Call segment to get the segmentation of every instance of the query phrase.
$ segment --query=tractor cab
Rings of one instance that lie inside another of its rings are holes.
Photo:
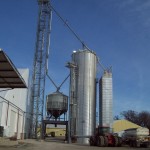
[[[98,129],[98,135],[105,135],[110,133],[110,127],[104,126],[99,126]]]

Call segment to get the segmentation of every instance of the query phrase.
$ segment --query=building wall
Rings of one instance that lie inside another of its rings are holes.
[[[3,99],[1,99],[1,97],[5,97],[6,92],[0,92],[0,97],[1,95],[0,100],[0,126],[1,124],[2,112],[3,103]],[[0,89],[0,91],[4,90],[5,89]]]
[[[114,121],[113,125],[113,129],[114,133],[118,133],[125,130],[133,128],[137,128],[142,127],[138,125],[131,122],[127,120],[117,120],[115,121]]]
[[[0,125],[1,123],[2,111],[2,109],[3,103],[1,99],[0,100]]]
[[[28,103],[28,89],[26,88],[22,88],[24,89],[16,89],[10,90],[3,92],[0,93],[0,95],[4,95],[2,97],[9,101],[6,101],[1,98],[0,97],[0,101],[2,101],[0,107],[0,117],[1,115],[0,122],[0,126],[3,126],[4,128],[4,136],[10,137],[13,136],[17,136],[18,139],[22,138],[22,134],[23,135],[27,132],[25,126],[26,121],[30,116],[29,114],[25,113],[27,111]],[[18,70],[22,76],[28,87],[29,75],[29,69],[18,69]]]
[[[55,134],[55,136],[65,136],[66,134],[66,129],[60,128],[46,128],[46,131],[47,135],[51,135],[52,132],[56,133]]]

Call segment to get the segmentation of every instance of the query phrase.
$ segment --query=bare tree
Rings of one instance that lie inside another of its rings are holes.
[[[120,120],[121,119],[119,115],[115,115],[117,116],[114,116],[114,120]]]
[[[138,113],[137,112],[132,110],[127,110],[129,111],[124,111],[121,113],[121,117],[122,116],[127,120],[137,124],[139,124]]]
[[[121,114],[121,116],[125,117],[123,118],[134,123],[143,127],[147,127],[150,131],[150,112],[146,111],[139,112],[139,113],[135,111],[131,110],[127,110],[129,111],[123,111]]]
[[[139,113],[139,117],[140,125],[144,127],[146,127],[150,129],[150,112],[144,111],[143,111]]]

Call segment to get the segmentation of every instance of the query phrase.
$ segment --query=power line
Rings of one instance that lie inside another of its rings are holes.
[[[84,48],[85,48],[91,52],[93,51],[85,44],[83,40],[81,40],[81,38],[79,36],[68,23],[68,21],[63,18],[59,13],[51,4],[50,2],[50,6],[49,4],[51,11],[52,9],[55,13],[60,19],[68,28],[70,31],[82,45],[83,47]],[[97,61],[101,68],[105,71],[106,69],[100,62],[98,58]]]
[[[52,9],[55,13],[66,26],[67,26],[70,31],[82,45],[83,47],[84,48],[85,48],[90,51],[91,51],[89,47],[85,44],[83,40],[81,40],[81,39],[78,35],[68,23],[69,22],[65,20],[58,12],[57,10],[56,12],[56,10],[51,4],[48,6],[52,7],[49,9]]]

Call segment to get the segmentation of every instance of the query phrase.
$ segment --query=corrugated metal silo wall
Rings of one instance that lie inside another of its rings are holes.
[[[102,77],[99,82],[99,122],[100,126],[110,126],[108,127],[112,128],[113,118],[112,102],[113,100],[112,83],[112,73],[107,71],[105,71]]]
[[[76,111],[76,119],[75,117],[76,122],[75,129],[76,127],[76,132],[75,132],[77,136],[81,136],[77,140],[78,143],[87,144],[89,143],[88,138],[84,138],[86,137],[94,134],[94,132],[96,125],[96,80],[96,65],[97,59],[95,54],[94,53],[87,50],[81,50],[83,51],[78,51],[74,53],[73,52],[72,58],[73,62],[77,65],[75,83],[75,99],[77,104]]]

